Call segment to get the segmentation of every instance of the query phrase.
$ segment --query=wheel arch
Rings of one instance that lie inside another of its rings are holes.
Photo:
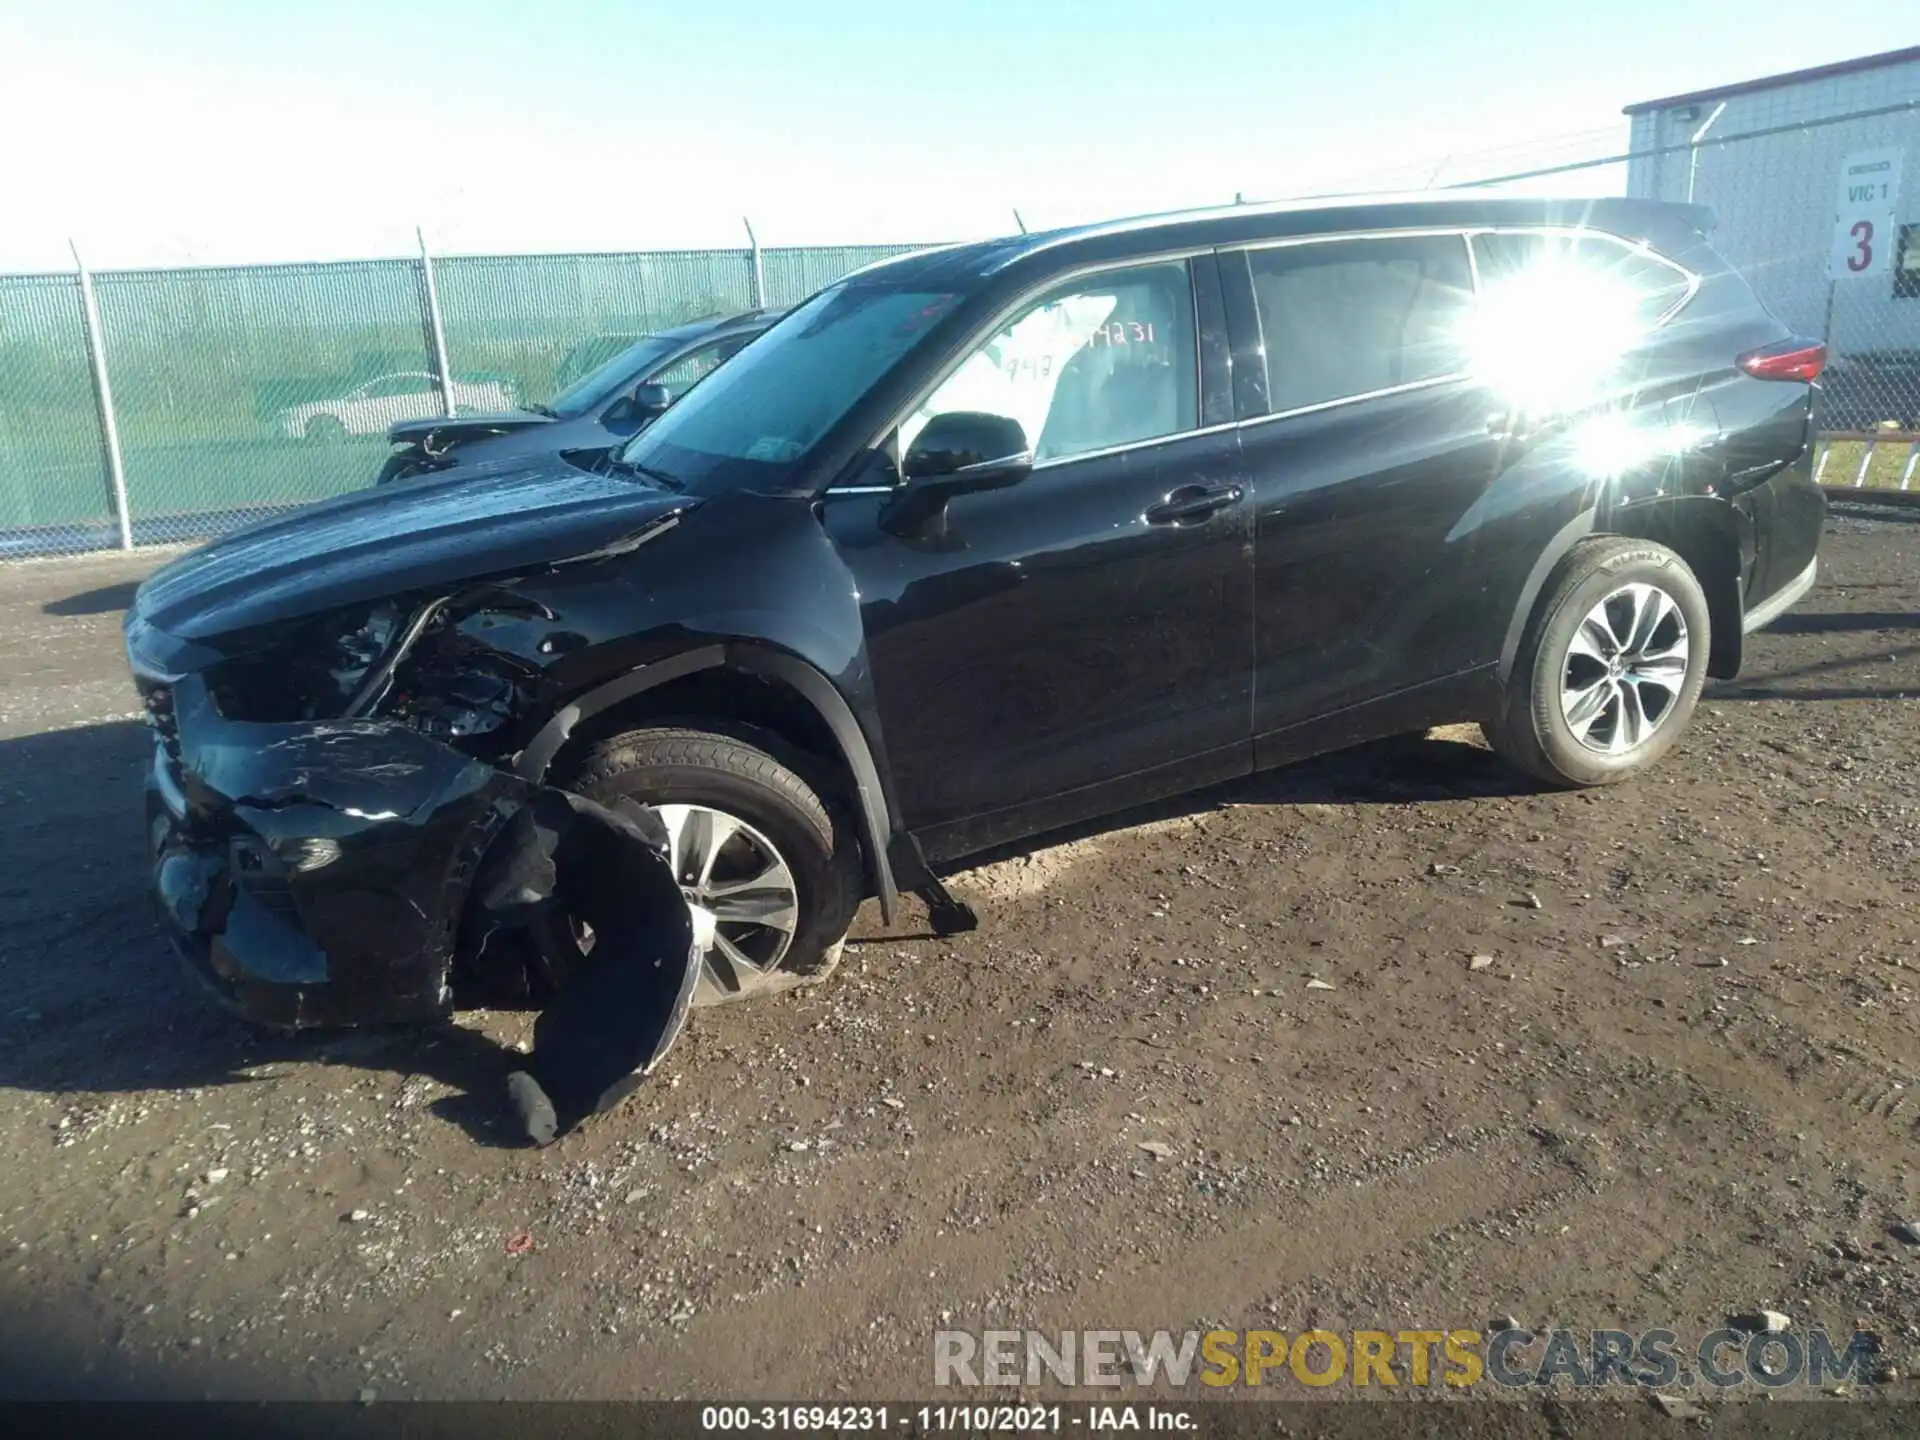
[[[1605,533],[1655,542],[1675,552],[1689,565],[1706,596],[1712,630],[1706,673],[1717,680],[1737,676],[1743,660],[1744,632],[1743,576],[1751,542],[1743,529],[1744,517],[1732,504],[1712,496],[1667,496],[1624,507],[1616,512]]]
[[[631,712],[637,723],[658,712],[647,704],[648,698],[684,683],[752,678],[778,688],[792,704],[805,707],[800,723],[807,735],[782,737],[813,742],[805,748],[836,766],[859,825],[867,872],[888,924],[895,918],[899,893],[888,853],[895,836],[885,787],[872,746],[847,700],[823,673],[801,658],[759,645],[730,641],[701,646],[637,668],[578,695],[554,712],[521,751],[512,768],[522,779],[538,783],[550,776],[564,751]]]
[[[1739,514],[1731,504],[1710,496],[1669,496],[1622,507],[1603,517],[1598,507],[1589,507],[1572,518],[1546,543],[1528,575],[1508,625],[1498,664],[1502,684],[1510,680],[1523,635],[1550,577],[1578,545],[1589,540],[1613,537],[1649,540],[1680,554],[1698,579],[1708,601],[1711,629],[1707,674],[1722,680],[1737,675],[1743,659],[1743,576],[1746,548]]]
[[[1590,507],[1580,511],[1562,526],[1545,544],[1527,575],[1509,620],[1499,657],[1498,674],[1503,686],[1510,680],[1524,633],[1549,579],[1576,545],[1597,534],[1598,510]]]

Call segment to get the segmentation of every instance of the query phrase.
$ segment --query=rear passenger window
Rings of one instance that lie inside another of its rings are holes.
[[[1518,278],[1549,268],[1568,270],[1581,277],[1600,281],[1626,298],[1635,322],[1644,327],[1659,323],[1685,298],[1691,281],[1687,273],[1645,252],[1605,238],[1559,234],[1495,233],[1474,235],[1472,242],[1482,290],[1490,293]]]
[[[1252,251],[1248,253],[1268,364],[1271,409],[1277,412],[1340,400],[1461,373],[1465,369],[1459,329],[1471,303],[1472,285],[1465,243],[1456,236],[1392,237],[1307,244]]]

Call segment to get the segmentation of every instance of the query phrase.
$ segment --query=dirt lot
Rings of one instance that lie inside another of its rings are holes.
[[[449,1031],[277,1040],[228,1021],[176,972],[146,908],[138,784],[148,753],[118,649],[118,612],[149,559],[0,568],[0,1338],[15,1390],[325,1397],[781,1396],[830,1400],[929,1395],[932,1330],[953,1327],[1480,1327],[1487,1319],[1706,1332],[1731,1311],[1784,1310],[1797,1328],[1878,1331],[1904,1391],[1920,1349],[1920,1254],[1890,1230],[1920,1216],[1916,1158],[1916,841],[1920,839],[1920,514],[1833,520],[1821,588],[1753,646],[1746,676],[1713,689],[1689,737],[1653,779],[1602,793],[1544,794],[1517,783],[1466,733],[1366,747],[972,870],[956,879],[986,924],[951,942],[867,927],[832,984],[768,1003],[700,1013],[660,1074],[620,1112],[544,1154],[510,1147],[497,1101],[503,1057],[531,1017],[475,1013]]]

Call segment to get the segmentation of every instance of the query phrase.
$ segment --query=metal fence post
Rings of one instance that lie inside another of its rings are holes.
[[[432,261],[422,227],[416,226],[423,280],[427,325],[439,387],[443,415],[450,417],[455,413],[443,325]]]
[[[765,308],[766,298],[762,253],[749,218],[743,216],[743,223],[749,237],[751,253],[752,279],[752,301],[755,309]]]
[[[1691,204],[1694,199],[1700,148],[1701,143],[1711,128],[1718,120],[1727,106],[1724,100],[1717,105],[1709,116],[1690,137],[1686,197],[1687,203]]]
[[[74,256],[82,298],[84,318],[102,428],[121,549],[134,549],[123,459],[107,363],[103,330],[91,274],[81,257],[76,243],[70,240],[70,249]]]

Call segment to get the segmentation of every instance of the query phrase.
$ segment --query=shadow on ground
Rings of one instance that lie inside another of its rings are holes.
[[[125,1093],[251,1083],[257,1067],[293,1060],[432,1077],[462,1093],[443,1102],[445,1116],[488,1145],[515,1143],[501,1096],[513,1056],[482,1034],[452,1026],[289,1035],[256,1029],[228,1015],[175,957],[150,904],[141,781],[152,756],[150,734],[138,723],[116,722],[0,740],[0,988],[0,1087],[52,1094]]]
[[[1868,632],[1889,632],[1899,630],[1920,629],[1920,613],[1870,612],[1791,612],[1776,619],[1767,628],[1769,632],[1781,634],[1814,634]]]
[[[0,877],[0,932],[10,936],[0,1011],[0,1086],[48,1094],[128,1093],[254,1083],[258,1068],[291,1061],[431,1077],[458,1092],[434,1108],[485,1145],[520,1143],[503,1099],[504,1078],[518,1054],[467,1028],[449,1026],[287,1035],[259,1030],[228,1016],[175,959],[149,904],[140,779],[152,753],[145,729],[122,721],[0,741]],[[1411,737],[1363,747],[1024,843],[968,863],[1029,851],[1067,838],[1236,805],[1326,803],[1404,803],[1519,793],[1528,787],[1486,751],[1469,743]]]
[[[1042,848],[1153,823],[1218,812],[1240,806],[1281,805],[1388,805],[1513,796],[1536,792],[1541,786],[1507,765],[1482,744],[1438,733],[1397,736],[1311,759],[969,856],[950,869],[975,867],[1017,857]],[[1476,726],[1447,728],[1478,737]]]
[[[140,581],[134,580],[98,588],[59,598],[49,602],[42,607],[43,613],[54,616],[75,617],[122,613],[130,606]]]

